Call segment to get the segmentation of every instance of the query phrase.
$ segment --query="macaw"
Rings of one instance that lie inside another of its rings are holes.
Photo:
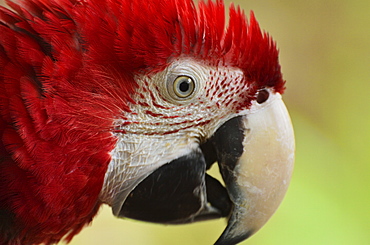
[[[1,7],[0,12],[0,245],[54,244],[63,239],[69,241],[86,225],[90,223],[102,204],[110,205],[115,216],[165,224],[179,224],[224,217],[228,219],[227,227],[215,244],[235,244],[249,237],[262,227],[278,207],[288,187],[294,163],[294,136],[288,112],[281,98],[285,88],[275,43],[267,33],[261,30],[252,11],[248,19],[239,7],[230,6],[228,24],[226,22],[224,1],[220,0],[194,3],[190,0],[18,0],[18,3],[6,1],[10,8]],[[223,180],[218,180],[207,173],[211,166],[217,163]]]

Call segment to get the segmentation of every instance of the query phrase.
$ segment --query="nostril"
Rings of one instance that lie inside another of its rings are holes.
[[[257,98],[257,103],[261,104],[265,102],[269,97],[269,92],[265,89],[261,89],[263,90],[258,91]]]

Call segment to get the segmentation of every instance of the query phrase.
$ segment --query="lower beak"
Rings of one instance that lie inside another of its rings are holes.
[[[291,178],[294,162],[294,155],[295,147],[293,130],[289,115],[279,93],[270,103],[258,109],[253,113],[231,120],[238,120],[239,128],[245,133],[240,146],[238,146],[240,139],[234,138],[227,128],[216,132],[216,137],[232,144],[227,147],[219,148],[223,144],[214,143],[218,157],[217,160],[230,198],[233,206],[226,229],[216,243],[216,245],[231,244],[235,244],[247,238],[256,232],[266,223],[276,210],[281,202],[287,190]],[[239,147],[243,149],[240,155],[234,163],[229,162],[229,156],[234,154]]]

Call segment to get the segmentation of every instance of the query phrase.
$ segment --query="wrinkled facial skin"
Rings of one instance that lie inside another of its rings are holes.
[[[109,167],[102,193],[104,201],[111,204],[113,199],[117,197],[117,192],[112,194],[112,190],[120,192],[120,188],[127,190],[125,196],[132,190],[128,187],[137,185],[129,182],[140,182],[139,174],[143,174],[143,178],[162,165],[176,158],[187,154],[199,147],[199,143],[204,143],[217,129],[220,125],[238,114],[238,108],[244,101],[244,94],[243,73],[238,69],[222,67],[215,68],[187,58],[176,61],[164,71],[149,77],[144,77],[139,80],[141,84],[135,98],[135,103],[131,107],[131,112],[124,115],[125,119],[116,120],[117,129],[116,134],[119,140],[116,149],[112,153],[112,161]],[[184,98],[175,95],[174,91],[176,87],[175,82],[177,78],[183,76],[190,77],[194,83],[194,90],[190,95]],[[108,197],[104,190],[110,193]]]

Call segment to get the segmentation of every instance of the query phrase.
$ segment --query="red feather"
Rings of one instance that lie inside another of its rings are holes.
[[[116,139],[110,134],[113,120],[129,109],[127,105],[136,89],[134,75],[152,73],[165,69],[173,59],[183,56],[189,56],[212,65],[238,66],[256,89],[267,86],[274,87],[276,91],[283,92],[284,86],[278,61],[278,52],[272,39],[261,31],[252,12],[249,23],[241,9],[231,6],[229,26],[225,31],[225,12],[223,0],[200,2],[198,8],[189,0],[132,1],[126,0],[24,0],[19,4],[8,2],[13,11],[0,7],[0,244],[21,244],[54,243],[65,237],[69,240],[86,224],[90,222],[101,204],[98,197]]]

